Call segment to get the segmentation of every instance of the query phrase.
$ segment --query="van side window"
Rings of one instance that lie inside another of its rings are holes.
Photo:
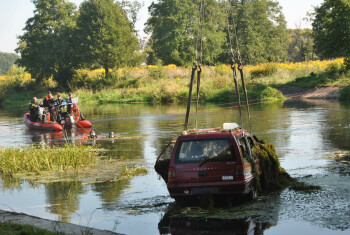
[[[239,140],[240,147],[243,155],[244,159],[248,159],[248,153],[249,155],[247,147],[244,140],[244,137],[241,137]]]

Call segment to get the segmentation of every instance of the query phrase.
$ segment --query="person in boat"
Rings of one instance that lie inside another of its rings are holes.
[[[72,102],[73,96],[71,92],[69,92],[68,95],[68,97],[66,101],[67,101],[67,110],[69,114],[71,114],[72,108]]]
[[[73,115],[74,111],[73,111],[76,107],[77,109],[76,111],[78,112],[77,115],[79,115],[80,120],[85,120],[85,119],[82,112],[77,107],[77,104],[73,104],[73,96],[71,92],[69,92],[68,95],[68,97],[66,101],[67,101],[67,113],[68,111],[69,115]]]
[[[48,114],[50,114],[50,118],[53,123],[55,121],[54,110],[54,103],[55,101],[51,93],[51,91],[48,91],[48,95],[44,98],[43,103],[43,107],[48,110],[46,110],[44,111],[42,121],[45,122],[45,116]]]
[[[59,93],[57,96],[57,99],[55,101],[56,119],[56,121],[60,124],[61,124],[62,116],[62,101],[63,103],[62,97]]]
[[[40,120],[39,111],[40,103],[38,102],[36,97],[33,97],[33,98],[29,106],[30,114],[30,121],[35,122],[41,121]]]

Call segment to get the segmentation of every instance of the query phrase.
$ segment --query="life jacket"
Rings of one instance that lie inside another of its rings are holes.
[[[54,98],[49,98],[49,96],[47,96],[45,97],[46,101],[52,100]]]
[[[80,114],[80,113],[77,103],[76,105],[75,103],[71,109],[71,115],[72,115],[74,120],[76,121],[79,120]]]
[[[43,116],[46,116],[46,122],[50,122],[51,120],[51,115],[49,111],[46,115],[44,112]]]

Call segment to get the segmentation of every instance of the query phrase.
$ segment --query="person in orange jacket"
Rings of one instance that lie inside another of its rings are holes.
[[[43,103],[43,107],[48,109],[48,113],[50,114],[50,121],[54,122],[55,121],[54,108],[54,101],[55,101],[51,93],[51,91],[48,91],[48,95],[44,98]],[[43,123],[45,118],[43,114]]]

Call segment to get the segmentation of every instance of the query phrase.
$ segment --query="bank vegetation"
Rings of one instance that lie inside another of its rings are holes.
[[[187,100],[190,77],[191,67],[179,67],[173,64],[164,66],[160,64],[140,67],[127,67],[109,71],[109,75],[106,78],[104,69],[88,70],[84,69],[76,70],[69,85],[69,90],[73,92],[75,97],[79,97],[79,101],[83,103],[124,103],[139,102],[162,103],[183,103]],[[350,72],[345,68],[344,59],[341,59],[290,63],[266,63],[255,65],[248,65],[244,67],[244,72],[250,101],[280,100],[285,98],[278,89],[282,87],[306,87],[311,88],[333,86],[345,86],[350,84]],[[0,100],[3,105],[10,106],[14,104],[21,105],[27,104],[33,96],[44,97],[48,89],[67,97],[67,91],[62,89],[52,78],[44,80],[39,87],[36,80],[30,74],[20,71],[16,73],[16,68],[14,68],[12,74],[0,76]],[[203,66],[200,96],[200,102],[230,102],[238,100],[234,92],[233,73],[229,65],[222,64],[215,66]],[[347,97],[346,94],[340,97]]]

